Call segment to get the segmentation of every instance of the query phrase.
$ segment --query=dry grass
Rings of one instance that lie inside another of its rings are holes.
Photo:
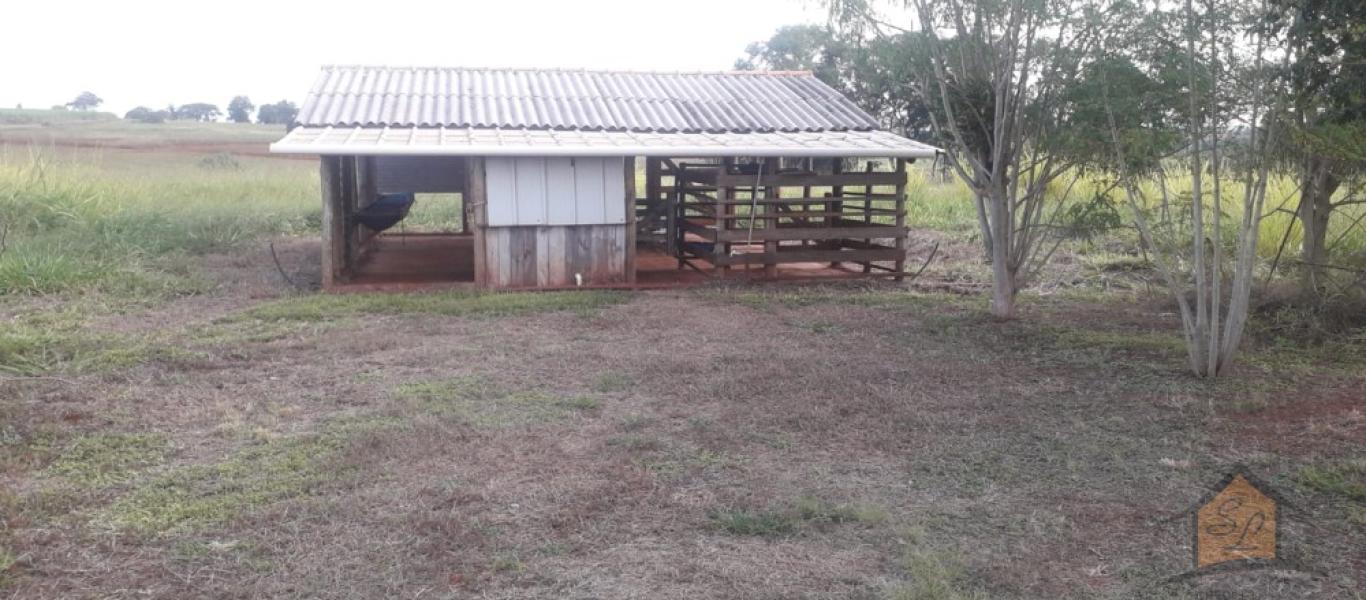
[[[1342,338],[1314,347],[1285,344],[1277,334],[1252,337],[1238,377],[1215,386],[1186,377],[1171,309],[1143,292],[1148,268],[1122,247],[1066,256],[1022,299],[1022,319],[1004,323],[986,317],[978,290],[985,274],[970,228],[917,232],[919,248],[940,241],[939,259],[912,285],[736,286],[653,293],[323,295],[294,293],[280,280],[264,242],[253,239],[145,264],[152,272],[172,274],[171,293],[63,287],[0,296],[0,598],[374,598],[792,598],[927,599],[1360,597],[1366,527],[1359,458],[1366,447],[1361,339]],[[1282,524],[1283,554],[1314,572],[1264,571],[1164,583],[1189,567],[1183,511],[1235,465],[1247,465],[1295,505]],[[303,235],[274,238],[284,268],[306,280],[317,280],[317,240]],[[279,171],[280,180],[313,186],[313,168],[238,156],[247,170]],[[960,222],[960,216],[927,205],[924,219]],[[140,144],[193,143],[190,131]],[[147,161],[110,152],[108,161]]]
[[[522,295],[341,301],[319,296],[184,298],[84,319],[84,327],[152,340],[172,355],[91,371],[59,362],[51,379],[6,380],[3,385],[4,447],[24,459],[6,461],[0,553],[5,594],[28,598],[94,596],[121,589],[152,597],[323,596],[769,598],[1036,598],[1259,597],[1266,586],[1319,597],[1352,597],[1360,570],[1361,500],[1352,492],[1363,428],[1347,397],[1362,381],[1347,365],[1288,376],[1249,368],[1242,389],[1209,388],[1182,375],[1180,351],[1170,338],[1170,316],[1139,303],[1030,299],[1024,319],[1004,324],[985,317],[971,298],[859,284],[855,286],[711,288],[697,291],[532,298]],[[1188,566],[1180,512],[1233,464],[1250,464],[1305,512],[1287,521],[1286,554],[1324,571],[1322,576],[1270,574],[1159,585]],[[271,265],[236,260],[214,272],[225,281],[253,280],[241,272]],[[1246,390],[1263,390],[1265,407],[1232,411]],[[342,318],[317,320],[322,305]]]

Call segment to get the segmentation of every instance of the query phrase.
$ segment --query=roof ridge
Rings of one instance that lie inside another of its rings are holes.
[[[395,123],[417,122],[479,125],[496,124],[565,127],[640,127],[646,129],[744,130],[751,128],[801,129],[877,128],[877,120],[821,80],[804,71],[770,71],[664,72],[521,68],[502,70],[486,67],[405,67],[328,65],[321,69],[300,110],[297,123],[307,125],[356,122]]]
[[[548,72],[657,75],[724,75],[747,76],[773,76],[790,77],[813,76],[813,71],[805,70],[657,70],[557,67],[501,67],[479,66],[404,65],[330,64],[321,65],[320,70],[386,70],[390,71],[403,70],[415,71],[420,70],[452,71],[505,72],[533,72],[544,73]]]

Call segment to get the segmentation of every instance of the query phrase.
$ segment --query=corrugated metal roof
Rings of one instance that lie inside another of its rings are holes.
[[[363,66],[325,66],[298,115],[298,124],[309,126],[362,126],[455,127],[655,132],[728,132],[867,131],[879,128],[875,119],[808,72],[724,72],[700,73],[626,72],[576,70],[369,67]]]
[[[273,153],[359,155],[556,156],[664,156],[687,157],[766,156],[795,157],[878,157],[931,158],[938,152],[935,148],[884,131],[708,133],[510,129],[464,127],[460,128],[402,127],[298,127],[270,147]]]

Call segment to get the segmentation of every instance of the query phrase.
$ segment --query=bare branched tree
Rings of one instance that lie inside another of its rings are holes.
[[[923,38],[927,54],[925,69],[911,85],[929,109],[932,128],[950,166],[973,192],[984,247],[993,269],[992,313],[1001,318],[1014,317],[1016,297],[1058,249],[1067,199],[1082,176],[1063,130],[1067,121],[1065,96],[1098,38],[1081,0],[906,0],[905,5],[916,28],[898,26],[874,12],[865,0],[837,0],[830,3],[833,21],[850,30],[879,32],[891,29]]]
[[[1135,168],[1123,142],[1126,135],[1117,124],[1114,95],[1123,92],[1106,88],[1105,104],[1119,177],[1144,244],[1151,252],[1160,276],[1179,306],[1190,369],[1199,376],[1215,377],[1226,372],[1235,357],[1247,321],[1257,258],[1256,250],[1282,106],[1273,106],[1274,95],[1264,64],[1264,38],[1256,33],[1249,65],[1231,77],[1230,67],[1237,52],[1229,36],[1221,35],[1214,24],[1230,20],[1211,18],[1211,12],[1225,8],[1214,2],[1203,3],[1199,13],[1193,0],[1185,0],[1183,10],[1187,85],[1186,164],[1192,194],[1187,222],[1176,212],[1161,210],[1150,219],[1149,206],[1167,206],[1168,170],[1160,168],[1143,171]],[[1224,191],[1227,183],[1240,183],[1235,240],[1230,249],[1223,238]],[[1221,141],[1230,137],[1231,119],[1245,119],[1247,135],[1237,160],[1228,161]],[[1146,189],[1158,188],[1163,198],[1149,198]],[[1228,252],[1232,253],[1231,272],[1225,273]]]

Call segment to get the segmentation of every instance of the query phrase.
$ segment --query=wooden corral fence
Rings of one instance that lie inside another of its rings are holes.
[[[655,237],[679,259],[680,268],[687,266],[722,277],[733,267],[763,266],[766,276],[773,276],[781,263],[828,263],[831,267],[857,265],[865,275],[880,272],[899,279],[904,275],[907,242],[905,194],[906,161],[897,159],[892,170],[877,170],[870,160],[863,169],[844,171],[842,160],[803,160],[794,165],[784,165],[774,158],[741,164],[730,158],[712,163],[651,159],[646,166],[646,200],[650,207],[637,207],[637,214],[650,218],[640,229]]]

